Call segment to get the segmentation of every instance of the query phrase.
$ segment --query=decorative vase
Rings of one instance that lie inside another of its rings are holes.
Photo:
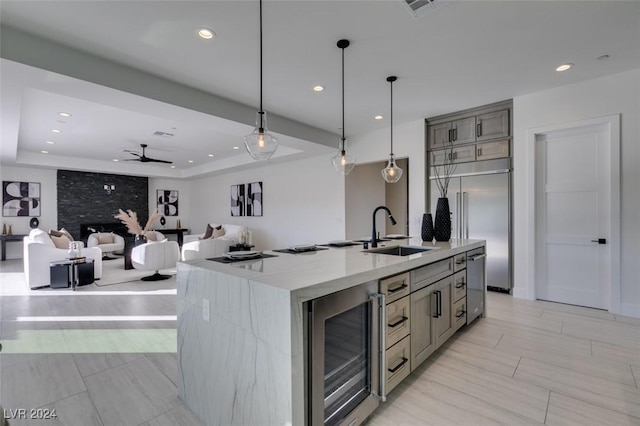
[[[451,237],[451,219],[448,198],[444,197],[440,197],[437,201],[436,213],[434,227],[434,236],[437,241],[449,241]]]
[[[2,235],[7,235],[7,228],[6,224],[3,224],[2,231]]]
[[[8,230],[8,235],[11,235],[9,236],[13,235],[12,229],[12,225],[9,225]]]
[[[423,214],[421,232],[421,236],[423,241],[432,241],[434,236],[434,228],[432,214],[428,212],[427,214]]]
[[[181,222],[179,218],[176,223],[176,227],[177,229],[181,229]]]
[[[147,238],[143,235],[137,234],[139,235],[135,235],[134,242],[134,246],[138,246],[139,245],[144,244],[147,242]]]

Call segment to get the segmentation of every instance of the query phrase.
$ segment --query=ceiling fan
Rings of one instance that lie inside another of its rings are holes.
[[[135,159],[128,159],[124,161],[139,161],[144,163],[147,162],[154,162],[161,163],[172,164],[172,161],[162,160],[150,158],[145,155],[145,150],[148,145],[146,144],[139,144],[142,148],[142,154],[129,150],[124,150],[124,152],[127,152],[133,155],[139,157]]]

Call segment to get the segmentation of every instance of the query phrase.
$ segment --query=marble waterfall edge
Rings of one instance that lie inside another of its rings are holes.
[[[292,372],[290,298],[286,291],[274,291],[263,284],[252,282],[246,279],[179,264],[178,269],[178,278],[181,283],[178,290],[178,395],[205,424],[292,424]],[[203,319],[203,298],[210,301],[210,318],[208,322]]]

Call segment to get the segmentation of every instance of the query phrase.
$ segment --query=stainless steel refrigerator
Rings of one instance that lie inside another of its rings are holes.
[[[486,247],[487,257],[486,261],[487,287],[510,292],[512,285],[511,192],[511,175],[510,158],[458,164],[451,178],[447,195],[451,212],[452,229],[451,238],[470,239],[483,239],[487,242]],[[430,188],[431,210],[435,218],[435,208],[439,194],[432,167],[430,179],[431,183]]]

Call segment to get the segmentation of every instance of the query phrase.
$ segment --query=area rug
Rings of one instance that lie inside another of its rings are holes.
[[[102,278],[94,281],[96,286],[100,287],[134,281],[137,281],[146,276],[152,275],[155,271],[146,271],[134,269],[126,270],[124,268],[124,262],[122,258],[118,258],[113,260],[106,260],[102,262]],[[175,276],[176,272],[176,268],[171,268],[158,271],[162,274]]]

